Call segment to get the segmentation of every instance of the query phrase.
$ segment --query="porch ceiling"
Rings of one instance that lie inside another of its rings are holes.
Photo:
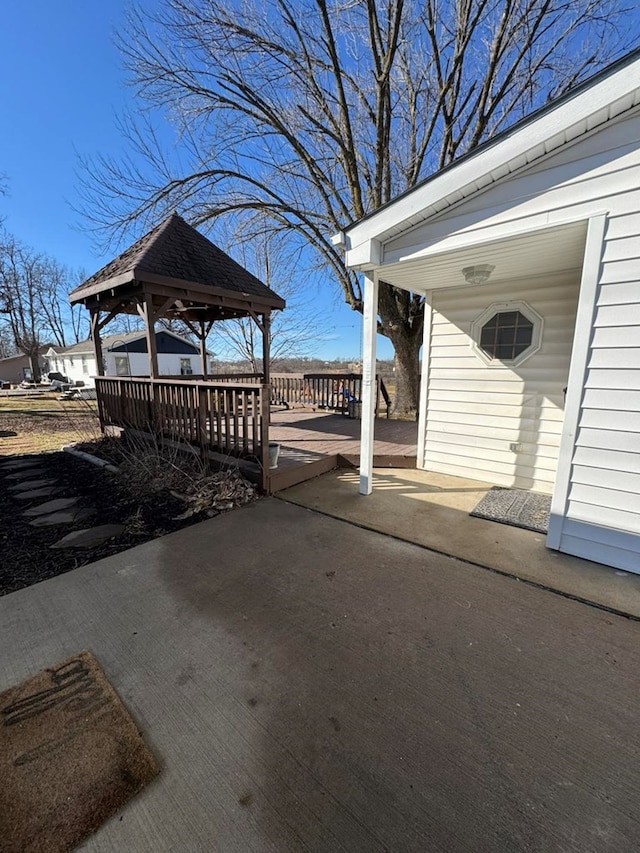
[[[404,289],[421,292],[436,289],[469,286],[461,272],[464,267],[479,264],[491,264],[495,267],[490,278],[491,283],[549,275],[563,271],[582,269],[586,231],[586,221],[549,229],[539,230],[499,240],[479,242],[474,245],[445,251],[436,247],[427,247],[402,258],[397,262],[381,266],[377,271],[379,279]]]

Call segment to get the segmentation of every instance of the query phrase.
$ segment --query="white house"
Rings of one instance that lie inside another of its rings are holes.
[[[640,574],[640,51],[636,51],[336,236],[333,242],[344,247],[348,265],[365,273],[364,356],[361,493],[371,492],[376,315],[379,280],[426,296],[417,464],[424,469],[553,494],[547,546]]]
[[[102,337],[102,350],[106,375],[119,376],[149,376],[149,363],[146,338],[144,330],[127,334]],[[200,372],[200,354],[198,346],[183,337],[168,330],[156,331],[156,345],[158,356],[159,374],[176,376],[196,374]],[[81,382],[92,387],[97,372],[93,342],[89,339],[67,347],[51,346],[46,354],[50,371],[56,371],[68,377],[72,383]],[[209,354],[209,372],[211,369],[211,354]]]

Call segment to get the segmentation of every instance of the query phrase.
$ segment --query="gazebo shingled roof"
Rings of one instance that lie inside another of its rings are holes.
[[[204,374],[206,371],[206,339],[215,321],[245,317],[251,317],[261,330],[263,338],[263,379],[268,384],[268,374],[271,311],[285,308],[284,300],[175,213],[174,213],[68,294],[72,304],[82,303],[91,313],[91,329],[99,375],[103,374],[100,340],[100,330],[119,313],[139,314],[144,319],[149,349],[151,377],[156,377],[158,373],[153,330],[155,322],[164,317],[181,318],[200,341]]]
[[[145,282],[181,287],[197,285],[216,295],[226,292],[234,299],[272,309],[285,308],[284,300],[174,212],[166,219],[71,292],[70,299],[72,303],[85,302],[105,291],[116,290],[138,282]]]

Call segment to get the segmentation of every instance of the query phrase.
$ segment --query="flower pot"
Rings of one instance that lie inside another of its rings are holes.
[[[269,468],[276,468],[278,464],[278,460],[281,446],[280,443],[274,442],[269,442]]]

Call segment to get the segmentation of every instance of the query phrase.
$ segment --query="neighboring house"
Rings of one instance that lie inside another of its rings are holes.
[[[102,347],[105,375],[120,376],[149,376],[149,363],[145,333],[139,332],[103,337]],[[156,344],[160,374],[177,376],[196,374],[200,373],[200,355],[199,348],[188,340],[168,330],[156,331]],[[67,347],[51,346],[47,352],[50,371],[57,371],[68,377],[73,383],[81,382],[92,387],[97,371],[93,343],[90,339]],[[209,369],[212,357],[209,353]]]
[[[0,381],[9,382],[12,384],[19,384],[24,381],[31,381],[33,377],[30,360],[24,353],[6,358],[0,359]],[[48,369],[48,359],[45,357],[50,345],[47,345],[40,348],[40,358],[39,360],[41,373],[44,377]]]
[[[378,280],[424,294],[426,302],[417,465],[428,470],[553,494],[548,547],[640,574],[640,51],[636,51],[542,109],[333,238],[346,249],[347,265],[365,273],[365,374],[375,372],[375,330]],[[371,491],[372,414],[365,404],[363,416],[361,492]]]

